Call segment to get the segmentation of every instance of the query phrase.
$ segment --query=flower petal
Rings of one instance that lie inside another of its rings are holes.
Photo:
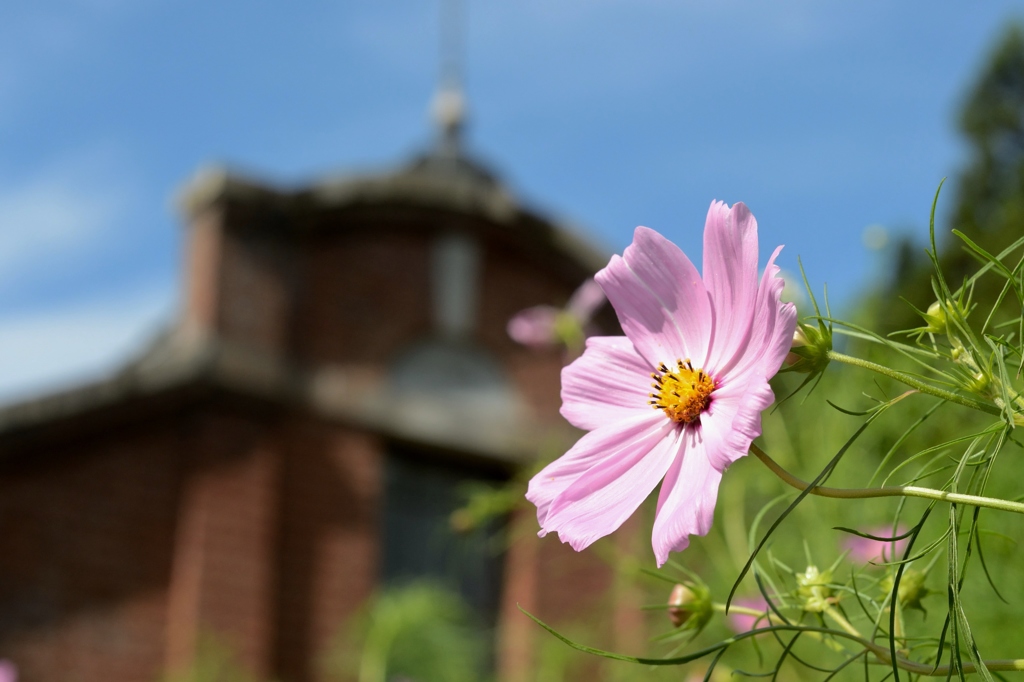
[[[781,304],[780,300],[785,281],[778,275],[780,269],[774,262],[781,251],[781,245],[774,252],[766,265],[758,291],[755,315],[751,327],[750,342],[741,357],[723,374],[723,379],[755,370],[763,379],[769,379],[777,373],[790,350],[797,321],[797,312],[792,303]]]
[[[562,370],[561,413],[574,427],[590,431],[620,419],[634,411],[654,412],[648,402],[651,382],[650,374],[652,369],[636,351],[627,337],[589,337],[584,354]]]
[[[780,304],[780,298],[784,282],[778,275],[779,269],[774,262],[782,247],[778,247],[768,261],[758,291],[756,312],[751,324],[750,340],[743,352],[736,357],[732,366],[717,378],[720,383],[712,395],[711,405],[701,420],[709,462],[721,472],[749,451],[750,443],[761,434],[761,412],[772,404],[774,396],[768,380],[777,373],[790,348],[796,324],[796,310],[792,304]]]
[[[740,356],[750,340],[751,322],[754,316],[758,290],[757,274],[758,249],[757,222],[743,202],[735,204],[731,209],[722,202],[712,202],[707,216],[704,235],[703,270],[704,282],[711,299],[714,318],[714,335],[706,369],[722,374]]]
[[[676,360],[688,358],[698,365],[703,365],[712,328],[711,306],[704,284],[692,263],[679,248],[656,232],[643,226],[635,229],[633,243],[625,250],[623,257],[613,256],[608,266],[595,276],[617,313],[621,326],[640,354],[654,367],[663,362],[672,363]]]
[[[653,529],[652,542],[658,567],[667,561],[670,552],[682,550],[689,546],[689,535],[706,535],[712,524],[718,489],[722,473],[710,465],[706,456],[700,428],[686,428],[679,431],[678,455],[667,473],[659,496],[657,513]]]
[[[673,422],[656,413],[653,422],[648,416],[638,417],[606,427],[585,436],[576,446],[588,449],[599,449],[606,454],[557,496],[551,503],[542,527],[545,532],[556,531],[562,541],[570,544],[575,550],[580,551],[598,539],[613,532],[634,512],[662,478],[676,455],[677,441],[672,435],[679,430]]]
[[[650,413],[639,413],[584,435],[569,451],[536,474],[529,482],[526,498],[538,507],[538,522],[542,527],[541,535],[547,534],[546,521],[551,503],[582,475],[601,462],[619,456],[620,452],[635,446],[636,441],[656,440],[668,421],[660,414],[651,409]]]
[[[732,611],[727,618],[729,625],[735,632],[741,634],[757,628],[766,626],[770,624],[767,615],[769,606],[761,594],[755,597],[744,599],[733,599],[732,605],[763,612],[763,615],[758,616]]]
[[[761,412],[774,402],[774,394],[767,380],[751,372],[746,382],[738,381],[727,383],[713,393],[711,405],[701,417],[700,429],[703,436],[706,456],[712,466],[722,473],[734,462],[748,453],[751,442],[761,434]]]
[[[507,325],[507,332],[510,338],[522,345],[536,349],[541,349],[553,346],[557,339],[555,327],[559,309],[546,305],[539,305],[522,310],[511,318]]]
[[[575,317],[583,324],[589,321],[594,314],[606,300],[604,293],[599,284],[593,279],[588,279],[577,288],[570,298],[565,308],[567,312]]]
[[[892,561],[889,555],[903,556],[909,538],[903,537],[897,540],[877,540],[850,534],[842,543],[842,548],[849,552],[850,558],[859,563],[865,564],[880,561]],[[879,538],[891,538],[906,535],[908,529],[901,524],[894,530],[890,524],[870,528],[864,532]]]

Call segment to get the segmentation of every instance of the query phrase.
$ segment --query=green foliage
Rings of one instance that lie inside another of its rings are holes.
[[[1024,424],[1022,308],[1024,304],[1024,238],[990,252],[965,234],[961,241],[980,262],[958,282],[945,276],[933,235],[931,248],[933,305],[904,334],[879,335],[868,325],[811,315],[808,324],[830,324],[837,348],[814,394],[788,401],[763,418],[763,446],[782,466],[816,485],[834,486],[831,498],[812,495],[807,484],[779,478],[752,457],[737,462],[723,479],[713,529],[677,558],[686,574],[699,576],[717,603],[761,596],[768,604],[752,608],[758,618],[757,633],[713,618],[696,638],[672,629],[664,584],[653,594],[651,613],[662,616],[658,640],[673,647],[635,657],[591,648],[563,635],[560,640],[578,651],[662,670],[684,664],[710,680],[726,663],[734,672],[790,680],[907,680],[936,674],[949,679],[1000,679],[1001,671],[1024,668],[1023,644],[1005,636],[1006,623],[1017,623],[1024,592],[1019,576],[1019,544],[1024,541],[1024,515],[974,506],[968,501],[983,497],[1004,509],[1021,512],[1021,447],[1015,428]],[[869,562],[848,555],[847,541],[858,536],[887,545],[886,555]],[[792,373],[776,378],[776,395],[786,395],[802,384]],[[1011,301],[1018,314],[997,324],[999,308]],[[930,492],[931,498],[916,498],[901,485]],[[951,503],[948,494],[965,496]]]
[[[734,465],[722,483],[715,525],[708,537],[696,541],[680,559],[706,582],[714,599],[760,594],[772,605],[761,614],[765,638],[729,633],[713,621],[690,645],[661,623],[666,634],[658,639],[676,646],[663,656],[608,656],[616,660],[659,666],[703,663],[714,670],[722,660],[742,671],[794,679],[878,679],[918,674],[937,668],[952,675],[986,674],[987,657],[1022,657],[1000,634],[1000,625],[1017,614],[1003,601],[1024,596],[1014,573],[1014,551],[1023,538],[1021,517],[893,494],[889,499],[826,499],[810,496],[804,484],[791,493],[751,457]],[[1019,497],[1019,463],[1008,461],[1003,451],[1019,448],[1011,436],[1024,411],[1018,368],[1024,356],[1019,318],[994,326],[994,308],[1007,299],[1024,305],[1023,239],[993,254],[975,249],[983,264],[961,284],[951,286],[938,267],[934,272],[933,296],[939,303],[921,316],[925,325],[893,338],[872,333],[868,327],[831,319],[839,349],[856,357],[827,352],[832,360],[813,399],[788,402],[764,420],[764,446],[786,466],[817,485],[836,485],[873,495],[878,486],[916,486],[942,492],[1010,500]],[[906,551],[866,565],[849,560],[842,551],[844,532],[871,537],[867,530],[877,525],[911,529],[891,541],[907,540]],[[989,279],[1001,295],[987,301],[973,295]],[[788,394],[799,377],[779,377],[776,394]],[[673,616],[663,593],[654,613]],[[578,650],[607,655],[572,642]],[[939,266],[938,252],[930,251],[933,266]]]
[[[966,98],[959,117],[959,127],[970,146],[970,157],[956,178],[955,200],[950,219],[952,230],[970,235],[978,247],[990,253],[996,253],[1021,235],[1024,222],[1024,26],[1011,23],[997,42],[985,66]],[[920,247],[907,240],[899,245],[893,269],[897,277],[875,302],[880,323],[887,329],[905,328],[915,324],[912,309],[897,300],[898,295],[923,310],[935,300],[931,286],[932,264],[921,256]],[[959,283],[978,267],[979,259],[976,249],[954,237],[940,243],[939,263],[951,283]],[[975,293],[975,299],[995,300],[999,292],[996,283],[985,281]],[[998,321],[1015,316],[1012,306],[1006,305],[997,315]]]
[[[238,662],[231,648],[222,639],[211,633],[204,633],[200,637],[193,662],[187,669],[176,671],[164,678],[164,682],[257,682],[257,678],[244,669]]]
[[[1021,222],[1024,217],[1024,30],[1019,24],[1009,26],[993,52],[986,67],[961,112],[960,127],[973,147],[973,158],[959,179],[958,204],[953,218],[954,228],[977,234],[981,244],[990,250],[998,245],[1005,245],[1020,233]],[[974,264],[968,259],[954,259],[951,255],[942,265],[955,276],[964,274]]]
[[[360,682],[390,682],[394,680],[408,680],[412,682],[480,682],[484,677],[485,657],[488,645],[484,632],[474,624],[469,609],[457,596],[442,588],[428,583],[414,583],[382,591],[371,599],[365,610],[338,640],[327,662],[328,668],[338,676],[347,679],[355,674]]]

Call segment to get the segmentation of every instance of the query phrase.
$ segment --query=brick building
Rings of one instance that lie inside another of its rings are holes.
[[[379,585],[452,565],[450,540],[444,530],[458,484],[467,480],[502,481],[546,448],[556,450],[575,437],[558,415],[561,354],[531,352],[510,342],[504,329],[511,314],[537,303],[559,304],[606,260],[570,231],[521,205],[491,174],[447,143],[393,172],[350,177],[285,189],[224,172],[203,173],[182,192],[187,243],[182,311],[178,320],[133,361],[106,379],[0,410],[0,657],[15,661],[23,682],[149,681],[190,663],[206,631],[227,641],[246,668],[260,678],[296,682],[327,680],[318,661],[343,625]],[[552,538],[537,540],[531,511],[514,518],[503,556],[468,549],[453,580],[482,617],[497,626],[495,664],[500,680],[528,680],[534,639],[544,635],[516,609],[516,603],[555,621],[587,614],[613,577],[594,556],[574,554]]]

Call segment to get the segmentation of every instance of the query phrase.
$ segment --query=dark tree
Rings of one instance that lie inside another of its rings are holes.
[[[1024,27],[1011,23],[997,44],[974,86],[969,91],[959,117],[959,128],[970,143],[971,155],[965,166],[944,191],[946,197],[953,193],[955,203],[946,229],[937,228],[939,239],[939,260],[948,282],[954,288],[979,268],[980,262],[965,249],[962,241],[950,233],[950,228],[959,230],[993,255],[1024,234]],[[891,289],[877,300],[874,309],[882,326],[891,330],[918,326],[921,320],[896,295],[903,296],[922,310],[935,300],[931,284],[932,268],[920,247],[908,248],[909,244],[902,244]],[[975,300],[992,301],[998,294],[1003,282],[992,277],[981,279],[975,291]],[[1012,307],[1016,300],[1007,302],[1004,308]],[[1007,309],[1009,316],[1017,313]]]
[[[960,128],[971,144],[973,157],[958,178],[956,208],[952,218],[953,227],[962,231],[991,252],[1001,249],[1024,233],[1024,28],[1015,24],[1010,26],[992,54],[988,64],[967,100],[960,117]],[[974,269],[973,259],[962,249],[959,240],[949,239],[942,259],[953,274],[962,276]]]

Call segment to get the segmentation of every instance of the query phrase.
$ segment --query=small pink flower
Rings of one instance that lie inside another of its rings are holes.
[[[888,562],[901,558],[908,542],[908,538],[904,538],[894,541],[875,540],[855,535],[848,535],[843,544],[843,549],[848,550],[850,558],[859,563],[865,564],[873,562]],[[881,538],[899,537],[908,531],[904,526],[898,526],[894,534],[892,525],[875,527],[862,532]],[[895,547],[895,556],[892,555]]]
[[[757,597],[745,599],[737,599],[732,602],[733,605],[762,612],[762,616],[756,616],[731,610],[727,618],[730,628],[737,633],[744,633],[754,629],[766,627],[770,625],[768,618],[764,615],[768,609],[768,604],[762,596],[758,595]]]
[[[720,478],[730,464],[747,453],[752,440],[761,434],[760,413],[775,400],[768,381],[779,369],[790,348],[796,322],[795,307],[779,302],[783,284],[774,261],[781,247],[771,256],[759,284],[757,225],[746,206],[712,203],[705,226],[703,279],[682,251],[655,231],[640,226],[622,257],[616,256],[595,276],[617,313],[626,337],[590,337],[583,355],[562,371],[562,415],[573,425],[588,431],[567,453],[537,474],[530,482],[527,498],[537,506],[542,535],[552,531],[578,551],[618,528],[662,480],[652,540],[658,565],[689,545],[689,535],[705,535],[711,526]]]
[[[0,659],[0,682],[17,682],[18,676],[17,669],[14,663],[6,659]]]
[[[507,326],[507,332],[514,341],[537,350],[549,348],[573,340],[564,338],[568,334],[578,335],[580,345],[587,333],[590,320],[606,299],[600,286],[592,279],[588,279],[576,289],[564,309],[546,305],[540,305],[525,309],[511,318]]]

